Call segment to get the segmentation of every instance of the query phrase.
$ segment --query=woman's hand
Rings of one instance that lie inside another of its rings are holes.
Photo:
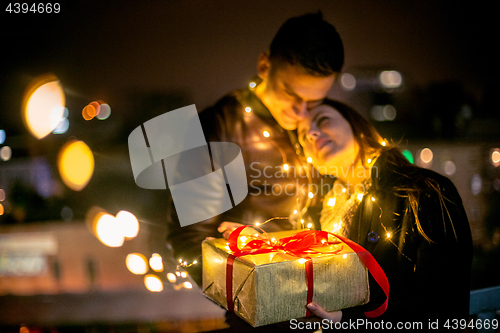
[[[227,240],[232,231],[238,228],[239,227],[244,226],[244,224],[234,222],[230,222],[224,221],[226,222],[222,222],[218,228],[218,232],[222,234],[223,237]],[[244,229],[241,235],[253,233],[252,232],[253,229],[249,229],[248,232]]]
[[[307,307],[312,313],[318,317],[323,319],[327,319],[333,322],[340,322],[342,318],[342,312],[341,310],[337,311],[329,312],[326,311],[321,307],[317,304],[313,302],[312,302],[307,305]]]

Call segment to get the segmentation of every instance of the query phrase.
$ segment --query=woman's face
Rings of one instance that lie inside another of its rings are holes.
[[[351,172],[351,169],[358,153],[358,146],[353,134],[352,128],[348,122],[337,110],[330,106],[323,104],[311,110],[305,119],[298,124],[298,131],[299,141],[303,148],[306,157],[311,157],[313,165],[318,169],[320,173],[333,175],[341,177],[341,173]]]

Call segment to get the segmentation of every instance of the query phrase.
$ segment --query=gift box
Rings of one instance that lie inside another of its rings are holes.
[[[328,311],[333,311],[364,304],[369,301],[368,271],[357,253],[346,244],[330,234],[323,231],[305,231],[299,232],[295,230],[243,237],[232,233],[228,241],[224,239],[205,240],[202,245],[203,269],[203,294],[214,302],[236,314],[254,327],[300,318],[310,315],[306,307],[309,302],[314,301]]]

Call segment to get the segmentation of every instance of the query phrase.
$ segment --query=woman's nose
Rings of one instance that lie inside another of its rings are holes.
[[[307,140],[311,142],[313,142],[318,139],[319,135],[320,135],[319,130],[318,130],[315,128],[310,128],[306,135]]]

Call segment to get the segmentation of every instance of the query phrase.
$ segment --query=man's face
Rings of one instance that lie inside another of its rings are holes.
[[[270,62],[268,56],[262,56],[259,59],[259,75],[262,81],[256,89],[256,94],[261,100],[271,113],[280,126],[287,130],[295,130],[298,122],[306,117],[307,111],[320,104],[327,95],[336,78],[336,73],[329,76],[314,76],[310,74],[300,65],[291,65],[287,63],[278,63]]]

